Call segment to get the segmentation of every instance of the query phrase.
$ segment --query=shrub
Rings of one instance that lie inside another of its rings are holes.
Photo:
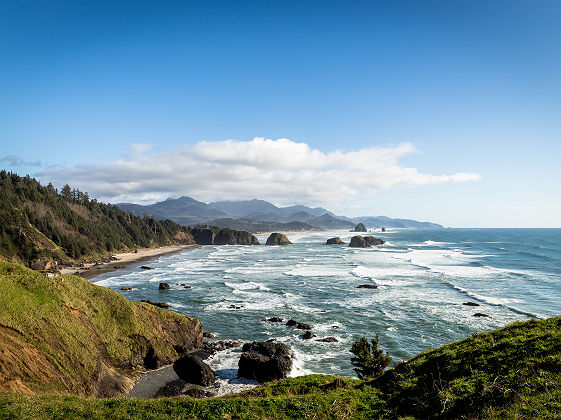
[[[370,344],[364,336],[353,343],[351,351],[356,357],[351,358],[351,363],[355,366],[354,370],[360,379],[369,378],[375,378],[381,375],[386,367],[391,363],[392,358],[390,357],[388,352],[384,355],[384,351],[378,348],[379,338],[377,333],[375,337]]]

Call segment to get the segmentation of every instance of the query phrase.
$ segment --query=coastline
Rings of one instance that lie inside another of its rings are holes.
[[[152,259],[159,256],[178,252],[196,247],[199,245],[171,245],[155,248],[144,248],[129,252],[114,254],[115,260],[101,263],[97,262],[80,265],[76,265],[64,268],[60,270],[62,275],[78,275],[82,277],[90,279],[98,275],[128,267],[130,264],[138,262]]]

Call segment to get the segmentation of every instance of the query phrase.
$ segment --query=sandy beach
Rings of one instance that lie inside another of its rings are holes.
[[[92,277],[106,272],[113,271],[118,269],[125,268],[132,263],[150,259],[158,256],[181,251],[187,249],[196,247],[198,245],[172,245],[156,248],[144,248],[130,252],[114,254],[115,260],[109,262],[99,263],[86,263],[82,265],[76,265],[64,268],[60,270],[62,274],[75,275],[79,275],[83,277]]]

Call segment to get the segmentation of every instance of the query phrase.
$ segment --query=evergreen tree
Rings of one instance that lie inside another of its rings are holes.
[[[61,190],[61,194],[60,192],[61,197],[68,201],[72,201],[72,192],[71,187],[67,184],[65,184]]]
[[[391,362],[392,359],[387,351],[385,356],[383,350],[378,348],[379,338],[377,333],[375,337],[370,344],[364,336],[353,343],[351,351],[356,357],[351,358],[351,363],[355,366],[354,370],[360,379],[369,378],[375,378],[381,376],[386,368]]]

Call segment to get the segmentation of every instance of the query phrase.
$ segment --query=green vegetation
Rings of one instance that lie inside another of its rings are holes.
[[[140,400],[122,398],[100,399],[51,394],[56,391],[77,392],[66,383],[54,381],[47,383],[40,378],[24,377],[13,369],[10,379],[14,382],[19,378],[38,395],[24,395],[15,387],[11,393],[0,394],[0,418],[14,419],[81,418],[97,419],[112,418],[198,418],[205,419],[228,418],[446,418],[561,418],[561,318],[514,323],[502,329],[476,335],[421,354],[386,371],[379,378],[362,380],[322,375],[313,375],[276,381],[239,394],[202,400],[188,398]],[[0,330],[2,357],[1,369],[5,369],[7,354],[22,353],[24,345],[14,349],[6,346],[10,339],[19,339],[21,343],[30,343],[53,361],[52,366],[64,373],[63,377],[76,384],[80,378],[74,377],[65,355],[78,353],[85,366],[73,366],[77,369],[87,369],[100,354],[87,355],[93,346],[70,310],[60,306],[63,301],[82,313],[113,345],[106,345],[112,361],[127,356],[127,344],[119,339],[130,337],[133,331],[141,331],[146,322],[141,314],[152,310],[160,317],[180,317],[171,312],[127,301],[116,293],[96,287],[77,277],[66,276],[63,283],[11,264],[0,264],[0,295],[9,297],[5,301],[13,301],[0,318]],[[48,352],[48,346],[59,339],[63,344]],[[19,364],[29,363],[29,355],[22,355]],[[165,352],[163,345],[158,351]]]
[[[185,228],[169,220],[157,221],[153,218],[135,216],[116,207],[89,198],[88,194],[65,185],[59,193],[52,185],[41,186],[39,182],[29,176],[23,177],[4,171],[0,171],[0,229],[0,259],[28,264],[43,259],[61,262],[77,259],[104,257],[113,252],[139,248],[183,243],[188,244],[194,243],[193,238]]]
[[[386,367],[391,363],[392,359],[386,351],[385,356],[383,350],[378,349],[379,339],[378,334],[376,334],[375,338],[371,340],[371,344],[369,344],[367,338],[363,337],[355,341],[352,346],[351,351],[355,356],[351,359],[351,363],[356,366],[354,369],[360,379],[376,378],[382,375]]]
[[[174,360],[177,355],[201,343],[202,327],[198,320],[147,304],[128,300],[115,291],[95,285],[81,277],[71,276],[48,276],[15,264],[0,262],[0,294],[1,298],[0,323],[0,391],[66,393],[82,395],[115,395],[111,386],[121,389],[125,392],[134,370],[146,365],[153,367]]]

